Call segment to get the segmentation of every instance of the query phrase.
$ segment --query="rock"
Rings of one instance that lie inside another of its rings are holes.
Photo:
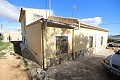
[[[45,78],[46,71],[43,70],[42,67],[36,63],[30,60],[24,58],[23,60],[25,60],[27,65],[26,67],[29,69],[29,72],[31,76],[31,80],[44,80]],[[24,62],[24,61],[23,61]],[[24,64],[25,64],[25,63]]]
[[[32,75],[32,79],[35,80],[45,80],[45,76],[46,72],[43,70],[39,68],[38,68],[34,74]]]

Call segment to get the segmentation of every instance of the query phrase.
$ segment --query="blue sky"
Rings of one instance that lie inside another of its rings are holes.
[[[68,17],[72,17],[72,6],[75,5],[75,7],[76,7],[73,15],[75,18],[79,18],[81,21],[82,22],[93,25],[98,26],[102,28],[108,29],[109,30],[111,35],[113,35],[120,34],[120,0],[51,0],[51,7],[54,13],[54,15],[59,16]],[[35,8],[44,9],[46,4],[46,0],[0,0],[0,24],[3,24],[3,29],[10,30],[14,31],[20,28],[20,23],[18,22],[19,12],[19,11],[21,7],[30,8]]]

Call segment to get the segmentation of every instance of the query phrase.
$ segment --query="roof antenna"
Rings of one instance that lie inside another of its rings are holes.
[[[76,6],[77,5],[73,5],[72,8],[72,19],[74,17],[74,13]]]
[[[45,4],[46,14],[46,20],[47,18],[47,4],[48,6],[47,0],[46,1],[46,6]]]
[[[49,8],[49,16],[51,16],[51,0],[49,0],[49,4],[48,2]]]

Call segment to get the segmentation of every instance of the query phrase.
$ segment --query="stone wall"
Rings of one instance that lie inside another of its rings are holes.
[[[52,66],[58,65],[65,62],[73,60],[79,58],[89,56],[93,54],[93,49],[83,49],[85,50],[81,50],[74,53],[74,55],[71,53],[66,53],[59,55],[57,55],[57,56],[53,58],[49,58],[47,61],[47,68],[51,67]]]
[[[72,60],[72,54],[70,53],[63,53],[65,54],[57,55],[57,56],[53,58],[49,58],[47,61],[47,67],[49,67],[57,65],[68,61]]]

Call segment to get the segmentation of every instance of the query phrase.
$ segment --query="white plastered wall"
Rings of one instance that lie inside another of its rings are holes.
[[[107,46],[108,32],[107,32],[96,30],[84,28],[79,28],[79,30],[75,30],[75,51],[84,50],[85,49],[89,49],[89,37],[92,36],[93,36],[93,48],[92,46],[93,50],[93,53],[96,53],[100,51],[101,50],[105,49]],[[101,46],[101,37],[103,37],[103,43]]]

